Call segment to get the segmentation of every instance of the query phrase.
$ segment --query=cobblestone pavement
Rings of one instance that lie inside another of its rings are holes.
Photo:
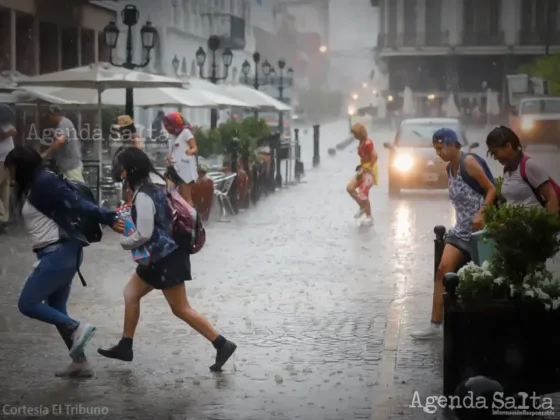
[[[301,138],[307,173],[306,182],[275,194],[227,223],[211,223],[208,227],[208,241],[204,250],[192,258],[194,280],[187,284],[192,305],[209,318],[223,334],[238,344],[238,351],[220,375],[208,372],[214,353],[210,345],[171,314],[162,296],[156,292],[145,298],[135,344],[135,361],[129,364],[98,358],[94,348],[116,342],[121,335],[123,310],[122,288],[134,267],[128,254],[119,248],[116,235],[107,232],[104,242],[87,249],[83,269],[89,287],[83,288],[77,282],[72,292],[69,311],[78,319],[95,323],[99,329],[87,351],[97,374],[91,380],[58,380],[52,373],[69,361],[64,346],[53,328],[23,317],[17,310],[17,296],[34,260],[24,236],[15,234],[0,238],[0,279],[4,293],[0,294],[1,372],[0,399],[4,417],[22,407],[50,407],[54,404],[74,405],[74,412],[62,412],[64,418],[84,418],[84,410],[98,410],[92,418],[145,419],[220,419],[229,420],[437,418],[440,414],[429,415],[408,406],[416,389],[424,396],[441,393],[440,343],[418,343],[409,339],[409,331],[429,320],[433,267],[433,225],[453,223],[453,213],[446,192],[405,193],[399,198],[388,198],[386,183],[386,154],[380,146],[392,136],[389,132],[373,133],[381,158],[381,186],[370,192],[376,221],[374,228],[357,227],[352,217],[356,209],[344,190],[357,160],[352,147],[330,158],[325,151],[347,135],[347,123],[322,126],[322,159],[320,168],[311,171],[311,130]]]

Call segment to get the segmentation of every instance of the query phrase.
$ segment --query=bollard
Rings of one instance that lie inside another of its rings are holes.
[[[236,178],[232,184],[229,192],[229,196],[232,208],[234,210],[234,214],[238,214],[239,209],[238,204],[237,194],[238,170],[238,162],[239,156],[238,152],[239,146],[239,141],[237,138],[233,138],[231,144],[231,168],[232,174],[236,174]]]
[[[319,165],[320,163],[320,158],[319,151],[320,143],[319,145],[320,139],[320,135],[319,128],[320,130],[320,125],[314,125],[313,128],[313,165],[314,167]]]
[[[298,183],[300,181],[301,173],[300,169],[301,153],[301,147],[299,139],[299,130],[297,127],[295,130],[294,128],[295,140],[295,154],[294,175],[295,179]]]
[[[442,257],[445,244],[444,238],[446,233],[446,227],[439,225],[434,227],[434,233],[436,237],[434,241],[434,282],[436,277],[437,271]]]

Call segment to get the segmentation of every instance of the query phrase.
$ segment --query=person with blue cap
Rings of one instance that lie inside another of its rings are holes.
[[[493,176],[485,160],[476,154],[462,152],[458,135],[452,128],[443,128],[436,131],[433,135],[433,146],[438,156],[447,163],[448,185],[450,198],[456,214],[456,224],[448,233],[445,239],[445,245],[440,263],[437,269],[435,278],[431,324],[428,328],[411,334],[417,339],[429,339],[441,337],[441,326],[443,315],[443,296],[444,290],[443,277],[446,273],[455,272],[464,261],[470,260],[471,252],[470,240],[473,231],[483,230],[483,219],[485,207],[493,203],[496,198],[496,193]]]

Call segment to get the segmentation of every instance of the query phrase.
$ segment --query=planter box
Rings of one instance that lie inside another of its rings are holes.
[[[484,261],[490,261],[493,255],[494,251],[495,244],[493,240],[488,237],[486,230],[483,230],[478,232],[473,233],[471,237],[472,256],[472,261],[476,264],[480,266]]]
[[[457,386],[463,381],[471,377],[481,375],[494,379],[502,385],[506,394],[511,395],[521,391],[541,395],[560,391],[560,359],[559,355],[560,343],[560,311],[547,311],[541,302],[492,301],[463,303],[457,301],[456,290],[459,278],[454,274],[448,274],[445,279],[444,314],[444,364],[443,385],[445,395],[453,395]]]

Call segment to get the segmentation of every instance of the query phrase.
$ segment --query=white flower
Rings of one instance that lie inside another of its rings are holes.
[[[535,292],[532,290],[529,290],[525,291],[525,296],[532,297],[534,298],[535,296]]]
[[[545,308],[547,311],[551,309],[551,305],[549,303],[545,303]]]
[[[488,261],[484,261],[481,266],[480,268],[484,271],[489,271],[490,269],[490,262]]]
[[[516,289],[514,285],[510,284],[510,296],[513,297],[514,297],[516,293]]]
[[[504,278],[503,277],[499,277],[494,279],[494,283],[498,285],[502,285],[504,281]]]
[[[560,306],[560,298],[557,298],[552,301],[552,306],[553,310],[555,310],[559,308]]]
[[[550,296],[546,293],[541,290],[543,289],[537,288],[533,289],[536,291],[538,299],[540,299],[544,301],[550,300]]]

